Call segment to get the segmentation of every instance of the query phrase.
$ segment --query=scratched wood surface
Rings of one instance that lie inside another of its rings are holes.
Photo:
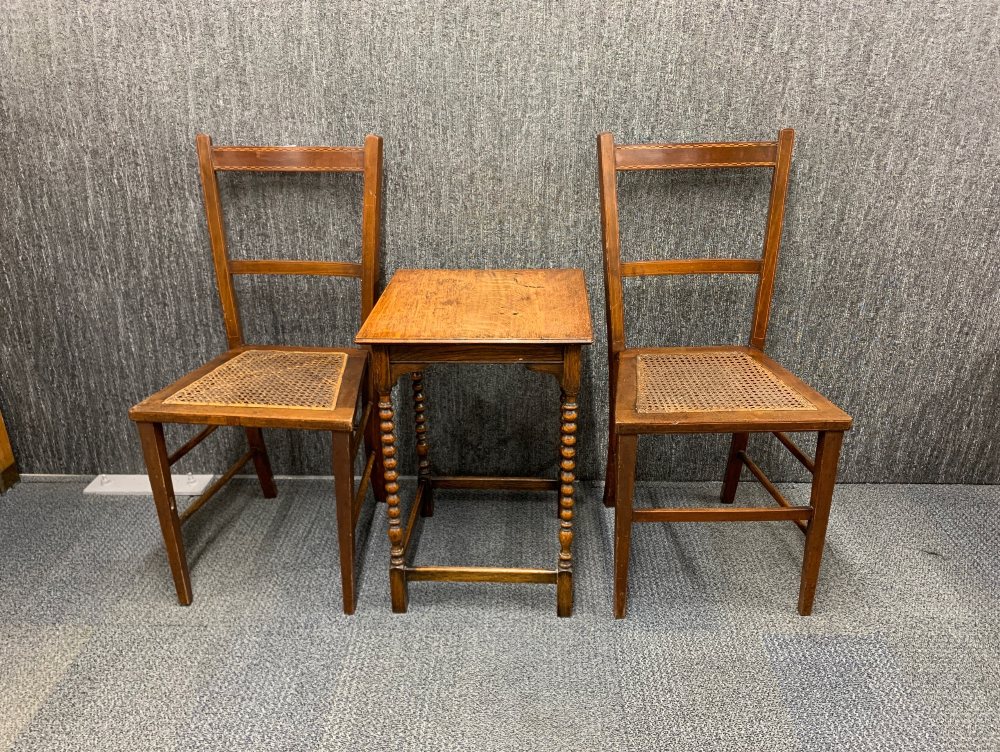
[[[394,276],[355,339],[360,344],[411,342],[469,344],[497,343],[507,344],[547,342],[555,344],[591,343],[593,336],[584,275],[581,269],[469,270],[401,269]]]

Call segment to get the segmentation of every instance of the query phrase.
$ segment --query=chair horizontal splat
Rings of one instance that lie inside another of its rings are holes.
[[[701,259],[682,259],[629,262],[622,262],[621,267],[622,276],[648,276],[671,275],[706,274],[760,274],[763,262],[759,259],[723,259],[703,258]]]
[[[231,274],[240,275],[294,275],[339,276],[361,278],[362,274],[362,267],[361,263],[347,262],[295,260],[272,260],[234,260],[229,262],[229,270]]]
[[[360,172],[364,170],[364,149],[356,147],[324,147],[276,146],[258,147],[227,146],[212,148],[212,167],[218,171],[316,172]]]

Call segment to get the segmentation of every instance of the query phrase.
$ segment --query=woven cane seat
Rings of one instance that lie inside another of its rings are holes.
[[[657,353],[639,355],[636,359],[636,413],[698,412],[774,410],[787,411],[814,411],[818,408],[755,359],[740,351]]]
[[[320,352],[273,350],[247,350],[221,364],[205,375],[176,392],[164,400],[164,404],[230,407],[251,407],[332,410],[336,405],[348,355],[342,352]]]

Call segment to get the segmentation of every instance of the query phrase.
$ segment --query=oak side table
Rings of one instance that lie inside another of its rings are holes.
[[[578,269],[488,270],[403,270],[396,272],[356,337],[357,344],[371,347],[373,376],[378,399],[390,546],[390,592],[393,612],[405,613],[408,606],[408,581],[556,583],[558,616],[571,616],[573,604],[572,552],[576,442],[581,347],[594,339],[583,272]],[[432,475],[429,457],[422,370],[432,363],[514,363],[556,377],[562,390],[559,479],[527,477],[449,477]],[[556,569],[435,566],[408,566],[411,538],[418,515],[433,515],[433,488],[556,490],[559,495],[559,551]],[[391,389],[402,375],[412,374],[419,485],[404,529],[401,518]]]

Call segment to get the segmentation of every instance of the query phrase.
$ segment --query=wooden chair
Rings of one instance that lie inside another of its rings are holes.
[[[741,521],[793,520],[806,534],[798,604],[800,615],[811,614],[843,434],[852,424],[849,416],[763,353],[780,242],[794,132],[784,128],[775,142],[616,145],[610,132],[597,136],[610,370],[610,432],[604,503],[615,508],[615,617],[624,618],[625,611],[632,522]],[[702,259],[621,262],[616,180],[618,171],[721,168],[771,168],[772,178],[762,259]],[[626,349],[621,277],[678,274],[755,274],[758,278],[749,347],[689,347]],[[732,440],[721,495],[722,507],[686,508],[632,508],[638,437],[643,434],[676,434],[681,433],[732,433]],[[750,433],[771,432],[813,475],[810,506],[796,506],[787,501],[746,452]],[[778,508],[732,507],[743,465],[751,471],[778,504]],[[819,432],[815,457],[812,461],[784,432]]]
[[[377,298],[378,259],[382,186],[382,139],[369,134],[363,147],[283,147],[213,146],[208,135],[198,134],[197,146],[210,240],[229,349],[225,353],[133,407],[128,414],[137,423],[157,511],[179,602],[187,606],[193,599],[181,525],[252,459],[264,496],[272,499],[277,493],[261,430],[266,427],[332,431],[336,505],[344,613],[352,614],[355,607],[355,527],[370,482],[377,500],[385,500],[377,414],[374,410],[367,349],[245,345],[233,279],[235,275],[314,275],[353,277],[361,280],[361,321],[369,314]],[[283,260],[234,260],[229,258],[217,177],[219,171],[362,173],[364,185],[360,263]],[[221,425],[243,426],[250,447],[220,478],[178,515],[169,469]],[[171,454],[165,446],[163,423],[197,424],[207,426]],[[364,443],[366,462],[358,489],[354,489],[354,461],[360,444]]]

